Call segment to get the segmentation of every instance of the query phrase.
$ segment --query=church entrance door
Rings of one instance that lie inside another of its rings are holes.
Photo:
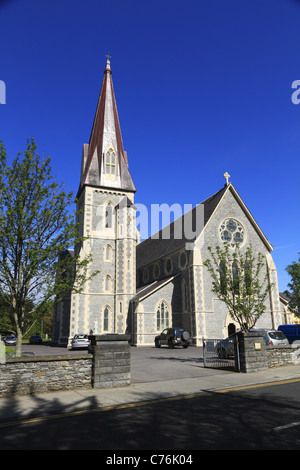
[[[236,325],[233,323],[229,323],[228,328],[228,336],[230,336],[236,332]]]
[[[240,330],[240,326],[237,322],[233,320],[229,313],[228,313],[226,317],[223,333],[223,337],[226,338],[231,335],[235,333]]]

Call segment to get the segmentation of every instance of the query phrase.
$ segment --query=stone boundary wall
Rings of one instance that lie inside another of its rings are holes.
[[[268,346],[266,349],[267,358],[268,362],[268,367],[271,368],[286,366],[294,365],[298,365],[300,360],[300,347],[295,348],[290,345],[288,346]]]
[[[239,362],[240,370],[237,363],[237,353],[236,356],[236,365],[235,370],[239,370],[242,372],[252,372],[272,368],[285,366],[298,365],[300,362],[300,346],[293,345],[283,346],[266,346],[263,336],[263,333],[251,331],[246,333],[239,332],[237,334],[239,342]]]
[[[30,394],[46,392],[69,390],[77,388],[91,388],[91,383],[92,365],[93,357],[90,353],[86,355],[68,356],[24,357],[7,359],[5,363],[0,365],[0,398],[9,396]]]
[[[129,335],[109,334],[105,335],[90,335],[91,343],[88,354],[34,357],[8,358],[4,363],[0,363],[0,398],[18,395],[25,395],[46,392],[61,391],[82,388],[96,388],[117,387],[130,385],[131,380]]]

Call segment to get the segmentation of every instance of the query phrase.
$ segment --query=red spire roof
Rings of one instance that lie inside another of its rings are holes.
[[[101,187],[119,188],[124,190],[135,191],[135,187],[129,172],[128,167],[127,155],[124,150],[113,86],[109,58],[104,72],[104,77],[93,124],[89,144],[84,144],[83,149],[81,180],[80,189],[85,185],[89,185]]]

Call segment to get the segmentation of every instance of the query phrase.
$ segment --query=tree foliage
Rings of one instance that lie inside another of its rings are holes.
[[[297,262],[293,261],[290,265],[287,266],[286,270],[291,277],[291,281],[288,285],[290,292],[288,293],[289,301],[289,307],[294,314],[298,317],[300,317],[300,256]]]
[[[217,246],[214,251],[210,246],[208,249],[212,259],[207,259],[204,263],[212,277],[212,291],[216,294],[219,299],[225,303],[232,319],[239,324],[241,330],[246,331],[253,327],[264,312],[266,308],[265,302],[272,287],[269,281],[267,269],[264,275],[263,272],[266,265],[264,254],[259,253],[255,256],[250,245],[244,252],[241,252],[238,246],[232,251],[225,243],[224,248]]]
[[[0,292],[0,333],[3,335],[12,334],[17,335],[16,327],[14,319],[14,312],[12,306],[12,300],[9,295],[6,295]],[[34,305],[31,301],[27,301],[25,305],[24,326],[24,330],[27,330],[35,321],[35,313]]]
[[[69,210],[74,202],[72,192],[66,193],[63,186],[51,174],[50,158],[41,158],[37,153],[37,148],[32,138],[28,143],[23,157],[20,153],[9,166],[4,145],[0,140],[0,288],[13,318],[18,341],[17,346],[17,356],[21,351],[22,337],[30,327],[28,319],[35,321],[49,308],[49,301],[60,300],[72,291],[80,291],[87,278],[87,268],[90,260],[89,256],[83,259],[77,254],[70,255],[72,249],[84,239],[80,236],[80,227],[75,221],[75,213]]]

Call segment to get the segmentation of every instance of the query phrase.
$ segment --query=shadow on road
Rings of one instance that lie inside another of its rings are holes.
[[[79,414],[67,414],[72,410],[68,405],[64,405],[55,399],[49,401],[40,396],[32,396],[36,415],[48,415],[52,419],[47,419],[5,427],[0,427],[0,449],[18,449],[99,450],[134,450],[137,454],[141,450],[181,450],[186,452],[190,450],[259,450],[300,449],[299,428],[292,428],[287,432],[279,432],[275,430],[283,415],[289,420],[299,419],[299,401],[286,401],[284,395],[278,396],[268,388],[257,391],[230,392],[221,394],[216,392],[207,392],[191,398],[177,397],[165,400],[157,400],[156,394],[147,393],[147,403],[144,396],[136,395],[136,403],[112,409],[96,409],[99,405],[93,397],[81,399],[71,405],[86,410]],[[18,402],[16,397],[6,401],[8,406],[15,406],[17,412]],[[66,414],[60,417],[51,415],[53,408]]]

